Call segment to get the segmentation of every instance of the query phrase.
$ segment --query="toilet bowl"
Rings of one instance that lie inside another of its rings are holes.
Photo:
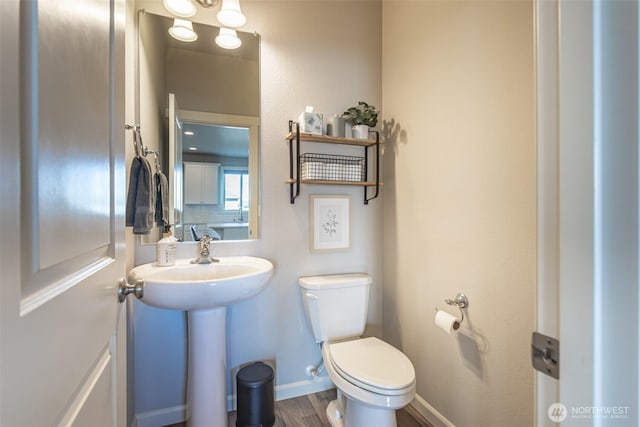
[[[316,341],[322,344],[322,356],[328,375],[338,389],[337,399],[331,402],[326,411],[329,422],[334,427],[396,427],[395,411],[411,402],[415,395],[415,371],[409,359],[398,349],[375,337],[360,338],[366,324],[368,294],[371,278],[364,274],[344,274],[340,275],[303,277],[299,281],[303,296],[305,311],[312,327]]]
[[[376,338],[372,337],[334,343],[324,343],[322,347],[323,360],[329,376],[336,386],[342,396],[330,404],[327,410],[327,416],[332,426],[336,427],[367,426],[376,426],[385,427],[396,426],[395,417],[395,410],[404,407],[412,401],[415,395],[415,372],[412,364],[404,354],[392,346]]]

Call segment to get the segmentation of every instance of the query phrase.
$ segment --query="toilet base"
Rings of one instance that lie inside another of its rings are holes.
[[[338,409],[337,400],[332,400],[329,404],[326,410],[327,419],[332,427],[344,427],[344,425],[341,413]]]
[[[397,427],[395,409],[376,408],[366,405],[348,398],[343,398],[345,409],[341,409],[338,404],[338,400],[334,400],[329,403],[326,412],[329,422],[332,427],[369,427],[373,426],[380,427]]]

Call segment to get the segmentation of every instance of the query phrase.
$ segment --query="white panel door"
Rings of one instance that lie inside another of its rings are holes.
[[[4,427],[86,426],[125,426],[124,389],[124,313],[116,298],[117,280],[124,275],[124,198],[125,180],[124,157],[124,0],[61,0],[35,1],[1,0],[0,5],[0,85],[0,208],[0,424]]]

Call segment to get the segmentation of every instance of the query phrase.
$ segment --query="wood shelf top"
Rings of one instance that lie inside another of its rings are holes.
[[[376,181],[345,181],[325,180],[301,179],[300,182],[302,184],[307,184],[330,185],[338,185],[361,186],[376,186]],[[287,184],[291,184],[296,183],[296,179],[288,179],[284,181]],[[381,186],[384,184],[380,181],[379,185]]]
[[[371,146],[376,144],[376,140],[369,140],[350,138],[340,137],[336,137],[324,135],[318,135],[306,133],[300,133],[300,140],[305,141],[336,144],[360,146],[365,147]],[[285,139],[287,140],[295,140],[296,136],[296,132],[289,132]]]

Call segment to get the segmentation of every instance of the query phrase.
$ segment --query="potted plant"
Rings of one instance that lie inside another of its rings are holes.
[[[343,117],[352,124],[352,133],[354,138],[363,139],[368,139],[369,128],[374,128],[377,124],[377,119],[378,113],[374,106],[362,101],[359,101],[357,106],[349,108],[343,113]]]

